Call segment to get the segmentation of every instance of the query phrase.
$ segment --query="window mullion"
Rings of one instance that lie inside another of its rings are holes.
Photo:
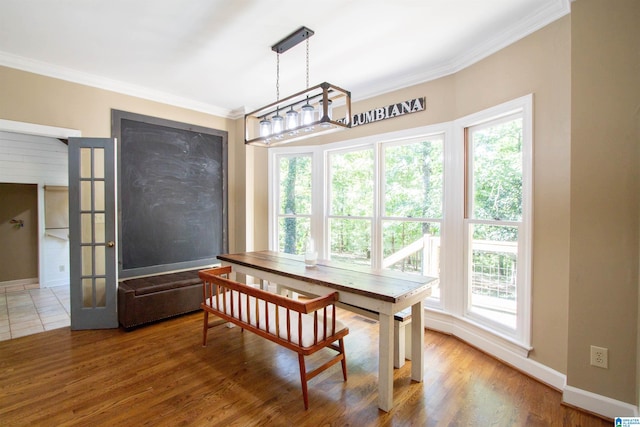
[[[375,143],[374,156],[374,175],[373,179],[374,187],[373,213],[372,224],[372,239],[371,243],[372,247],[372,267],[380,269],[382,265],[382,228],[380,219],[384,203],[384,199],[381,193],[384,191],[383,176],[383,172],[384,162],[381,155],[382,143]]]
[[[443,239],[442,244],[443,249],[441,272],[441,302],[443,310],[461,318],[464,313],[464,280],[465,276],[464,271],[464,242],[465,230],[467,225],[464,219],[465,208],[464,203],[465,182],[466,176],[463,172],[465,164],[464,159],[464,146],[462,142],[464,137],[463,128],[450,126],[449,131],[450,138],[445,138],[444,151],[444,189]]]

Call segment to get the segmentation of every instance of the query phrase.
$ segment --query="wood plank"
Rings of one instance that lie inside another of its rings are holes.
[[[340,291],[346,291],[388,302],[397,303],[429,287],[434,278],[418,275],[413,275],[385,270],[374,270],[364,267],[319,260],[316,266],[311,268],[307,267],[301,259],[292,255],[270,251],[259,251],[235,254],[224,254],[216,256],[221,260],[271,273],[324,286]]]
[[[411,361],[393,372],[394,406],[387,414],[377,407],[378,343],[378,323],[341,310],[338,317],[350,327],[350,333],[345,339],[349,378],[344,383],[339,369],[325,371],[309,382],[310,409],[306,412],[302,407],[296,354],[253,334],[243,333],[237,328],[218,327],[211,331],[207,348],[201,347],[202,313],[194,313],[126,332],[118,330],[76,331],[65,328],[0,342],[0,425],[289,425],[306,426],[329,425],[408,425],[432,426],[453,425],[559,425],[610,426],[611,422],[562,405],[560,393],[503,364],[453,337],[429,331],[424,334],[425,363],[424,382],[416,383],[411,380]],[[308,362],[310,368],[319,361],[311,357]]]

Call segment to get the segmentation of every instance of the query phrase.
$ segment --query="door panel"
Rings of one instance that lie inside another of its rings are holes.
[[[116,225],[115,182],[115,139],[107,138],[69,138],[69,207],[71,328],[75,330],[113,328],[118,328],[117,308]]]

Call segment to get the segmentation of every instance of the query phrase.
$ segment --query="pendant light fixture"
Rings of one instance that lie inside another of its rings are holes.
[[[299,140],[344,129],[351,127],[351,97],[350,92],[331,84],[325,82],[309,88],[309,38],[315,33],[306,27],[302,27],[271,47],[277,55],[276,96],[277,101],[245,115],[245,144],[267,147]],[[280,54],[302,42],[306,40],[306,89],[293,95],[280,99],[279,86],[280,62]],[[334,119],[333,111],[340,111],[340,117]]]

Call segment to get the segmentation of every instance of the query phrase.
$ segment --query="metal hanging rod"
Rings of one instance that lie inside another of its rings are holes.
[[[282,53],[286,51],[314,35],[314,31],[306,27],[302,26],[297,30],[292,33],[280,41],[275,44],[271,47],[273,51],[278,53]]]

